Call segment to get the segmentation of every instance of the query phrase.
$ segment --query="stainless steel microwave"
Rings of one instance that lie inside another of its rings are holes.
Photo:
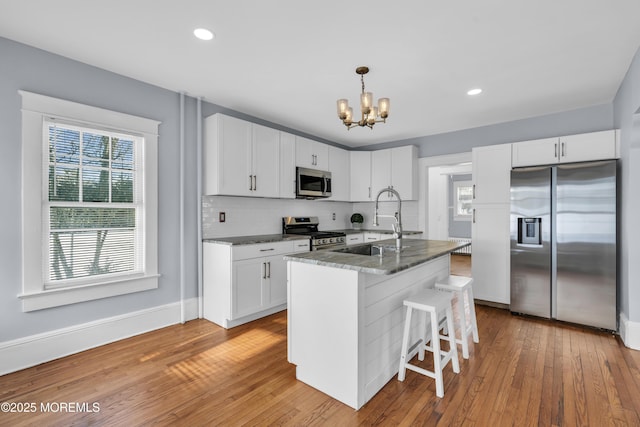
[[[331,172],[300,167],[296,167],[296,197],[305,199],[326,198],[331,196]]]

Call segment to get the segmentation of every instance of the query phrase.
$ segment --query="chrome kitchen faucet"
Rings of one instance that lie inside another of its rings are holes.
[[[401,210],[401,198],[399,194],[396,190],[391,187],[387,187],[379,191],[376,197],[375,206],[374,216],[373,221],[373,226],[378,226],[378,217],[389,217],[394,218],[396,222],[392,226],[394,233],[393,235],[396,240],[396,253],[400,253],[402,249],[402,233]],[[378,214],[378,210],[379,198],[381,194],[386,192],[390,193],[396,196],[398,202],[397,211],[397,215],[382,215]]]

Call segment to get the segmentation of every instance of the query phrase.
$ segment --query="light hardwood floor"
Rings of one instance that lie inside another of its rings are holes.
[[[433,380],[408,370],[404,383],[393,379],[358,412],[295,380],[295,368],[286,361],[286,311],[230,330],[225,330],[205,320],[196,320],[117,342],[18,372],[0,377],[0,402],[36,403],[36,413],[0,413],[0,426],[38,425],[43,426],[90,425],[121,426],[152,425],[192,426],[209,425],[233,426],[238,425],[344,426],[359,425],[406,426],[461,425],[492,426],[510,425],[573,426],[640,426],[640,352],[626,349],[619,339],[608,333],[547,321],[510,315],[509,311],[477,305],[480,343],[471,345],[469,361],[460,358],[461,372],[455,375],[448,366],[445,372],[445,397],[437,399]],[[100,412],[90,413],[41,412],[40,403],[80,402],[98,403]],[[454,272],[463,274],[453,260]]]

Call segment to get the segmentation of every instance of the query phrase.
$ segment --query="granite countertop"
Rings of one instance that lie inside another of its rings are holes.
[[[371,256],[340,252],[333,250],[325,250],[286,255],[284,260],[314,264],[336,268],[353,270],[371,274],[390,275],[410,268],[450,253],[458,249],[469,245],[469,243],[461,243],[437,240],[408,239],[403,241],[404,246],[401,254],[396,254],[394,249],[385,249],[383,256],[375,255]],[[395,248],[395,239],[386,239],[369,244],[348,246],[352,248],[370,245],[377,246],[387,246]]]
[[[203,243],[211,243],[231,245],[245,245],[265,243],[270,243],[293,240],[302,240],[309,239],[310,236],[290,234],[270,234],[266,235],[237,236],[225,237],[220,237],[203,239]],[[343,232],[346,234],[354,234],[366,232],[373,232],[392,235],[393,231],[384,229],[375,230],[363,229],[359,230],[353,229],[339,229],[337,230],[324,230],[322,231]],[[403,231],[403,235],[410,235],[423,233],[420,231]]]
[[[265,243],[270,243],[295,240],[309,240],[309,236],[298,235],[270,234],[268,235],[238,236],[203,239],[203,242],[207,243],[211,243],[231,245],[245,245]]]
[[[338,232],[342,232],[347,235],[351,234],[355,234],[369,232],[384,234],[389,234],[389,235],[393,234],[393,230],[380,228],[372,229],[363,228],[361,229],[336,229],[328,230],[326,231]],[[421,234],[423,231],[403,230],[403,235]]]

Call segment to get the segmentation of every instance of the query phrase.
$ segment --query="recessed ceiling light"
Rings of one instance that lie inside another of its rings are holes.
[[[202,28],[196,28],[193,33],[198,39],[205,40],[211,40],[214,38],[214,34],[209,30]]]
[[[480,94],[482,91],[483,90],[479,88],[475,88],[470,90],[466,93],[469,95],[471,95],[471,96]]]

